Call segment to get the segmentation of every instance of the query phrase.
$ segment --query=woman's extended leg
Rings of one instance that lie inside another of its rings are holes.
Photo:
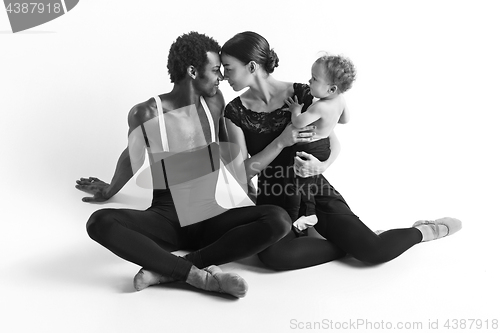
[[[339,193],[339,197],[330,195],[316,196],[316,213],[318,217],[318,222],[314,227],[326,240],[309,237],[294,238],[293,233],[258,255],[261,261],[271,268],[279,270],[296,269],[317,265],[343,257],[347,252],[357,259],[369,263],[380,263],[391,260],[422,240],[422,233],[415,228],[400,229],[387,231],[379,235],[375,234],[352,213]]]
[[[258,255],[260,260],[268,267],[278,270],[289,270],[305,268],[325,263],[344,257],[346,253],[333,243],[327,240],[308,236],[298,237],[291,231],[287,236],[278,242],[272,245]]]
[[[358,217],[353,214],[343,214],[329,213],[317,208],[318,223],[315,226],[316,230],[324,237],[335,244],[355,258],[364,262],[375,264],[392,260],[422,240],[422,234],[418,229],[414,228],[395,229],[386,231],[378,235],[369,229]]]
[[[422,234],[417,228],[408,228],[389,230],[378,235],[373,232],[352,212],[342,196],[322,177],[320,179],[321,189],[320,193],[315,197],[317,206],[316,209],[318,218],[318,222],[315,226],[316,230],[323,236],[357,259],[369,263],[382,263],[393,259],[407,250],[414,245],[422,241]]]
[[[321,175],[317,180],[318,191],[315,196],[316,206],[316,213],[319,221],[314,227],[326,240],[317,239],[309,237],[294,238],[289,236],[262,252],[259,256],[264,263],[273,269],[295,269],[317,265],[340,258],[347,253],[359,260],[369,263],[379,263],[391,260],[422,240],[422,233],[415,228],[391,230],[378,235],[373,232],[352,212],[343,198]]]

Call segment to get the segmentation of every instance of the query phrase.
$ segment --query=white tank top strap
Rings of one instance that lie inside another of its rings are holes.
[[[213,119],[211,113],[205,100],[202,95],[201,97],[200,95],[200,100],[207,117],[209,123],[211,135],[211,142],[216,142],[217,140],[216,141],[215,129]]]
[[[158,115],[158,117],[160,133],[160,137],[162,145],[163,150],[167,152],[169,151],[168,139],[167,134],[164,115],[161,100],[158,95],[154,97],[157,105]]]

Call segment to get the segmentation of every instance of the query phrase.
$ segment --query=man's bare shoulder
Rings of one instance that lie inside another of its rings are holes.
[[[214,96],[210,97],[204,97],[205,100],[212,114],[216,114],[214,113],[220,114],[224,108],[225,106],[225,101],[222,92],[218,89],[217,92]]]
[[[155,117],[157,114],[157,110],[156,103],[153,97],[148,100],[140,103],[133,106],[129,112],[128,117],[129,127],[134,128],[141,125]]]

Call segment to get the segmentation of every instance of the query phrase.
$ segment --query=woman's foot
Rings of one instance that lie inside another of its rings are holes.
[[[134,276],[134,287],[138,292],[152,285],[155,285],[163,283],[173,282],[175,279],[167,277],[161,275],[161,274],[146,270],[143,268]]]
[[[229,294],[235,297],[240,298],[244,297],[248,290],[248,285],[245,280],[238,275],[234,273],[223,272],[219,267],[212,265],[202,270],[198,269],[194,266],[192,267],[187,279],[186,282],[191,285],[200,289],[222,293]]]
[[[462,227],[462,222],[454,218],[447,217],[439,219],[433,221],[429,220],[422,220],[415,222],[413,226],[421,231],[422,235],[422,242],[430,241],[454,234],[459,231]]]

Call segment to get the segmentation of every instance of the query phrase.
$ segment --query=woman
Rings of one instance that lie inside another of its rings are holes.
[[[248,87],[249,89],[229,103],[225,109],[225,121],[230,141],[239,145],[244,157],[250,156],[244,161],[248,180],[259,173],[257,204],[275,204],[283,207],[285,194],[284,190],[286,174],[292,167],[298,175],[303,177],[322,173],[330,165],[339,153],[339,144],[333,133],[330,137],[332,151],[328,160],[321,162],[307,154],[298,155],[308,160],[295,162],[295,166],[290,165],[290,146],[297,143],[311,142],[313,126],[297,129],[290,125],[290,113],[284,100],[297,97],[299,102],[304,104],[304,110],[313,102],[307,85],[278,81],[271,74],[278,65],[278,57],[263,37],[253,32],[244,32],[236,35],[224,44],[221,51],[221,57],[225,76],[233,90],[238,91]],[[451,218],[444,218],[434,221],[417,221],[412,228],[389,230],[378,235],[370,230],[351,210],[341,195],[328,182],[323,176],[318,176],[319,191],[315,197],[318,222],[314,227],[324,239],[309,237],[297,237],[292,231],[284,238],[259,254],[259,258],[269,267],[280,270],[303,268],[327,262],[342,257],[347,253],[357,259],[367,263],[382,263],[393,259],[414,245],[423,241],[427,241],[453,234],[461,228],[461,221]]]

